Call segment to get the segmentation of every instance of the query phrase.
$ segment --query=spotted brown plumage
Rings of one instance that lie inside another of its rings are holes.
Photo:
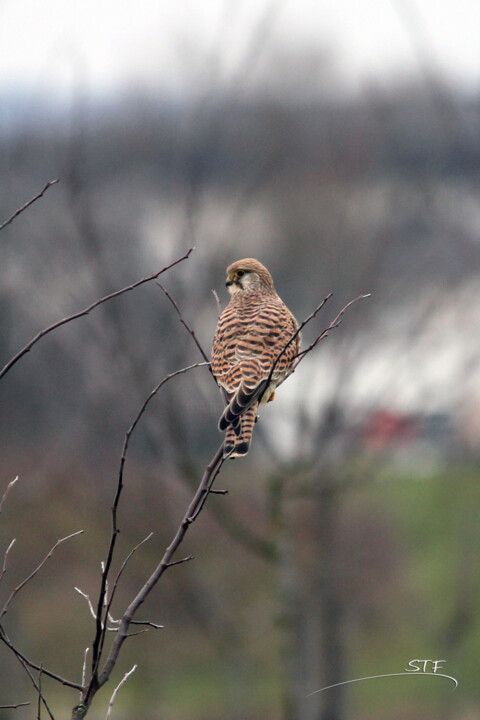
[[[248,452],[259,403],[265,403],[273,400],[275,389],[291,373],[300,342],[299,335],[288,345],[298,326],[294,317],[277,294],[270,273],[258,260],[248,258],[236,262],[227,268],[227,286],[231,295],[230,301],[220,316],[214,338],[212,353],[212,371],[219,386],[224,389],[228,403],[219,421],[219,429],[226,432],[224,446],[224,456],[234,457],[244,455]]]

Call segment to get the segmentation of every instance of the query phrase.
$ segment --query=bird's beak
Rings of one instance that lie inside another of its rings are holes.
[[[233,283],[233,280],[231,276],[229,275],[227,278],[226,283],[226,287],[230,287]]]

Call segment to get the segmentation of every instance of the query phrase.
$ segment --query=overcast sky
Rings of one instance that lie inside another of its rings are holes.
[[[49,90],[68,92],[72,84],[72,77],[79,74],[92,90],[105,91],[135,85],[153,90],[167,90],[180,94],[196,83],[200,74],[207,75],[214,68],[224,79],[238,71],[259,27],[267,30],[258,45],[258,63],[267,64],[279,47],[294,54],[303,48],[329,52],[334,60],[337,79],[342,87],[355,89],[372,80],[385,83],[393,76],[419,72],[418,50],[430,67],[455,84],[474,91],[480,82],[480,0],[0,0],[0,90],[24,88],[27,92]]]

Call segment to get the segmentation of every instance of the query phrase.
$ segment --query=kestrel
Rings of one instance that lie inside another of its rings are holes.
[[[292,371],[295,359],[299,350],[300,340],[299,334],[289,343],[298,328],[295,318],[277,294],[269,271],[258,260],[248,258],[237,261],[228,267],[226,285],[232,297],[220,316],[214,337],[212,353],[212,370],[217,383],[224,391],[228,403],[219,421],[219,431],[226,431],[224,446],[224,457],[235,457],[247,454],[259,405],[273,400],[276,387],[281,384]]]

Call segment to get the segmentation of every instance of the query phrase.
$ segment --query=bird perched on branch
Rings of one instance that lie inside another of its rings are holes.
[[[300,340],[299,334],[292,339],[298,327],[295,318],[277,294],[269,271],[258,260],[248,258],[237,261],[228,267],[226,285],[232,297],[220,316],[214,337],[212,353],[212,372],[219,386],[224,389],[227,405],[219,421],[219,429],[226,432],[224,444],[224,457],[235,457],[247,454],[259,405],[273,400],[276,387],[281,384],[292,371],[295,359],[299,350]]]

